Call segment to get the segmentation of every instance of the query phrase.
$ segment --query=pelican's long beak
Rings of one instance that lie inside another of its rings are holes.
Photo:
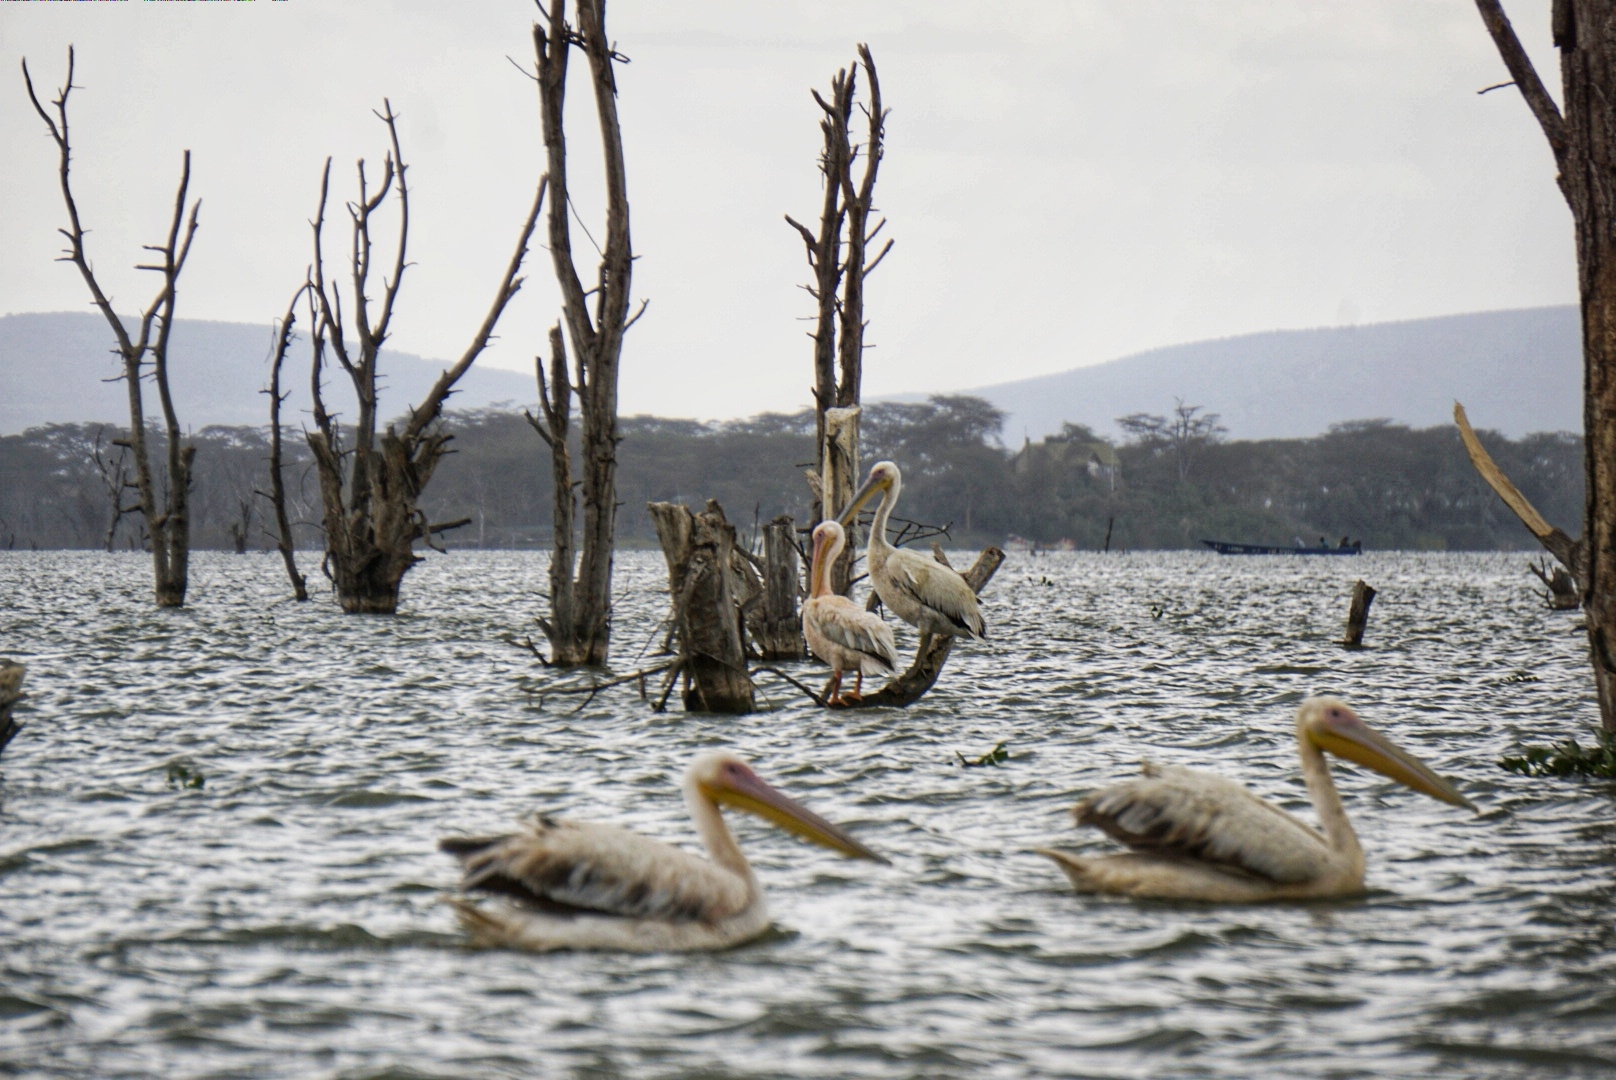
[[[852,524],[859,510],[879,491],[883,490],[888,486],[886,480],[878,476],[871,476],[854,494],[837,519],[844,529]]]
[[[1419,759],[1348,712],[1344,716],[1322,717],[1309,726],[1309,738],[1321,749],[1374,770],[1414,790],[1447,803],[1476,811],[1476,807],[1449,782],[1440,776]]]
[[[747,769],[743,775],[727,774],[711,782],[704,782],[702,786],[708,796],[718,802],[760,816],[805,839],[840,852],[850,857],[870,859],[881,863],[889,863],[888,859],[875,852],[846,832],[775,789]]]

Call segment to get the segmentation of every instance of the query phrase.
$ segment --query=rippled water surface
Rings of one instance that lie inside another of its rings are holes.
[[[155,610],[144,556],[0,552],[0,653],[29,663],[27,727],[0,760],[0,1074],[98,1077],[1383,1077],[1609,1076],[1616,1067],[1616,790],[1606,782],[1522,779],[1495,764],[1516,745],[1584,733],[1595,716],[1578,619],[1543,610],[1519,555],[1367,555],[1357,559],[1229,558],[1197,554],[1012,556],[986,592],[993,642],[957,649],[936,690],[910,710],[824,713],[782,682],[764,683],[770,712],[745,718],[653,714],[630,687],[580,700],[541,696],[548,677],[511,642],[541,609],[542,554],[434,555],[409,576],[400,617],[345,617],[327,597],[297,606],[271,557],[198,556],[187,609]],[[690,757],[710,746],[731,746],[781,786],[893,858],[892,867],[843,860],[743,816],[735,828],[771,898],[774,932],[718,956],[531,955],[466,949],[442,896],[457,874],[433,846],[441,833],[497,830],[534,808],[622,823],[671,842],[695,844],[676,787]],[[1323,690],[1342,694],[1368,719],[1456,780],[1483,811],[1471,816],[1347,765],[1336,772],[1369,858],[1370,895],[1347,901],[1245,908],[1078,897],[1034,845],[1108,846],[1071,830],[1069,807],[1081,792],[1134,771],[1141,756],[1218,770],[1309,817],[1290,732],[1296,702]],[[619,558],[615,666],[630,671],[659,639],[664,571],[658,554]],[[1353,579],[1379,588],[1363,652],[1337,646]],[[1006,740],[1004,766],[962,769],[954,751],[980,754]]]

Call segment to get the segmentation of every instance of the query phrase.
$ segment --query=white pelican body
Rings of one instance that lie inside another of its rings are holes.
[[[976,594],[958,572],[921,553],[891,546],[886,537],[888,518],[901,492],[901,474],[896,464],[885,460],[874,465],[865,484],[856,492],[838,520],[844,527],[851,522],[863,504],[879,491],[883,494],[871,527],[866,554],[869,574],[874,590],[887,608],[921,632],[920,653],[924,653],[933,635],[985,638],[985,626]]]
[[[863,676],[895,672],[896,642],[891,628],[878,616],[830,590],[827,573],[845,546],[845,535],[841,524],[827,519],[814,528],[809,597],[802,607],[802,628],[811,652],[830,665],[833,671],[828,700],[831,704],[843,703],[840,684],[844,670],[856,671],[857,681],[852,697],[860,697]]]
[[[1349,706],[1334,697],[1311,697],[1298,708],[1296,731],[1304,778],[1323,830],[1317,831],[1234,782],[1197,770],[1144,763],[1144,778],[1104,788],[1079,802],[1073,813],[1078,825],[1092,824],[1135,850],[1130,854],[1091,858],[1051,849],[1038,849],[1059,864],[1078,891],[1121,894],[1144,898],[1245,902],[1348,896],[1364,891],[1364,857],[1322,753],[1326,750],[1362,764],[1443,802],[1475,809],[1450,783],[1361,721]]]
[[[763,816],[802,836],[851,856],[887,861],[846,833],[772,788],[733,754],[711,753],[699,756],[689,767],[684,784],[685,800],[711,861],[618,827],[533,815],[518,834],[483,838],[445,837],[439,848],[458,857],[464,866],[461,890],[504,896],[515,903],[484,907],[460,897],[451,901],[476,944],[537,950],[701,951],[727,948],[759,936],[770,926],[766,903],[754,874],[723,821],[720,802]]]

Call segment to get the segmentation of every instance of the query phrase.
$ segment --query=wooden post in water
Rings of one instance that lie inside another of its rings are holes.
[[[794,519],[788,515],[781,515],[764,527],[764,591],[761,607],[761,616],[752,636],[763,660],[800,659],[805,655],[805,644],[801,629],[798,604],[800,589],[800,555],[796,545]]]
[[[670,593],[680,652],[679,663],[685,682],[683,701],[686,711],[744,714],[754,710],[753,687],[748,673],[738,610],[731,585],[729,568],[734,554],[735,533],[717,502],[709,499],[706,511],[694,515],[684,505],[652,502],[648,506],[668,565]]]
[[[1359,579],[1354,586],[1343,645],[1350,649],[1362,648],[1362,640],[1366,627],[1370,607],[1377,591]]]
[[[21,688],[26,669],[24,665],[5,659],[0,659],[0,753],[23,726],[12,719],[12,708],[23,696]]]

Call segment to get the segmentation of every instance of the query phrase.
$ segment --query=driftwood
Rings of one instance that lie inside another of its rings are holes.
[[[1377,591],[1359,579],[1354,585],[1343,644],[1346,648],[1353,649],[1361,648],[1370,608]]]
[[[1547,590],[1540,594],[1550,609],[1557,611],[1567,611],[1580,609],[1581,599],[1575,582],[1563,566],[1556,565],[1551,568],[1546,559],[1541,559],[1536,563],[1528,562],[1528,569],[1543,582]]]
[[[679,647],[678,667],[684,678],[683,702],[686,711],[740,714],[754,711],[753,685],[748,674],[732,567],[735,543],[734,531],[717,502],[709,499],[706,510],[697,515],[681,504],[652,502],[648,506],[668,565],[670,594]]]
[[[950,636],[936,636],[925,651],[917,655],[909,668],[880,689],[856,699],[844,698],[841,708],[900,707],[912,704],[926,694],[936,682],[950,654],[955,639]],[[980,594],[1004,560],[1005,554],[997,546],[984,549],[963,576],[974,592]],[[946,564],[939,551],[933,553]]]
[[[0,659],[0,754],[11,740],[22,729],[22,724],[14,720],[12,715],[13,707],[23,698],[22,685],[26,669],[24,665],[8,660]]]
[[[806,654],[799,613],[799,601],[801,590],[801,557],[796,543],[794,520],[783,514],[764,527],[764,568],[762,601],[754,607],[755,617],[749,617],[748,626],[760,656],[763,660],[800,659]]]

